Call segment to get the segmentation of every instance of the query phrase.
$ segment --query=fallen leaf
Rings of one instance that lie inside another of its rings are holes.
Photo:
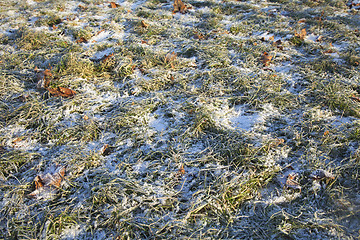
[[[56,30],[58,27],[55,25],[53,25],[52,28],[54,30]]]
[[[149,23],[148,25],[143,19],[141,22],[141,27],[145,28],[149,27]]]
[[[103,63],[107,61],[107,60],[113,56],[114,56],[114,53],[112,53],[108,55],[104,55],[104,56],[101,60]]]
[[[334,53],[334,50],[330,49],[327,50],[322,53]]]
[[[96,34],[97,35],[98,35],[102,32],[106,30],[104,29],[99,30]]]
[[[297,33],[295,30],[295,37],[297,37],[303,40],[303,38],[304,40],[307,34],[306,29],[305,28],[301,30],[300,33]]]
[[[360,98],[354,95],[353,94],[350,98],[355,101],[360,102]]]
[[[298,23],[305,23],[306,21],[307,20],[303,18],[299,20]]]
[[[289,174],[286,181],[285,186],[288,188],[299,190],[301,191],[301,187],[297,180],[296,179],[298,178],[298,174],[296,173],[289,173]]]
[[[35,187],[35,191],[31,192],[28,196],[29,197],[37,199],[46,198],[48,198],[55,194],[57,189],[60,187],[64,179],[65,174],[66,170],[66,167],[60,167],[52,174],[50,173],[38,175],[34,178]]]
[[[174,0],[174,5],[173,3],[174,8],[173,13],[174,14],[177,12],[179,12],[183,14],[186,13],[187,8],[188,9],[186,5],[180,0]]]
[[[329,130],[326,130],[323,135],[324,137],[328,135],[329,135],[330,131],[329,133]]]
[[[272,58],[273,57],[266,52],[265,51],[261,57],[260,56],[260,61],[265,65],[263,66],[268,66]]]
[[[117,8],[119,5],[114,2],[110,2],[110,6],[108,7],[113,8]]]
[[[182,164],[178,171],[178,174],[182,175],[186,174],[185,173],[184,165]]]
[[[86,10],[88,8],[86,6],[78,5],[78,7],[82,10]]]
[[[114,147],[111,147],[107,144],[105,144],[100,150],[100,154],[104,156],[110,155],[113,151],[114,149]]]
[[[76,39],[76,43],[87,43],[88,42],[84,37],[80,37],[77,41]]]
[[[199,32],[195,31],[194,34],[195,34],[194,37],[195,39],[202,40],[207,39],[204,34],[203,34]]]
[[[37,77],[38,82],[37,83],[37,88],[40,89],[45,89],[49,86],[51,78],[52,78],[52,74],[50,70],[48,69],[45,70],[41,72],[40,73],[36,66],[35,71],[37,71],[38,72]]]
[[[76,92],[70,89],[62,87],[59,87],[55,88],[48,88],[49,93],[52,95],[53,95],[57,97],[59,96],[64,97],[71,97],[77,94],[76,93]]]

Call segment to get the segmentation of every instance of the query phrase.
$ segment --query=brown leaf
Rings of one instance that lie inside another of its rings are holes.
[[[111,147],[107,144],[106,144],[101,148],[100,153],[101,155],[106,156],[111,154],[114,149],[114,147]]]
[[[260,61],[265,65],[263,66],[268,66],[272,58],[273,57],[266,52],[264,52],[264,54],[260,57]]]
[[[106,30],[104,29],[99,30],[96,34],[97,35],[98,35],[102,32]]]
[[[353,94],[350,98],[355,101],[360,102],[360,98],[354,95]]]
[[[176,14],[174,13],[179,12],[183,14],[186,13],[187,9],[188,9],[186,5],[180,0],[174,0],[174,5],[173,3],[174,8],[173,13]]]
[[[182,164],[178,171],[179,176],[180,175],[184,175],[185,173],[184,165]]]
[[[299,20],[298,23],[305,23],[306,21],[307,20],[303,18]]]
[[[88,42],[84,37],[80,37],[77,41],[76,39],[76,43],[87,43]]]
[[[298,176],[298,174],[296,173],[290,173],[287,178],[285,186],[288,188],[300,190],[301,192],[301,187],[299,183],[296,180],[296,179]]]
[[[76,93],[76,92],[70,89],[62,87],[59,87],[55,88],[48,88],[49,93],[52,95],[53,95],[57,97],[59,96],[64,97],[71,97],[77,94]]]
[[[40,89],[45,89],[49,86],[50,82],[51,77],[52,79],[52,74],[50,70],[48,69],[47,69],[42,72],[39,72],[37,75],[37,80],[38,80],[37,84],[37,88]],[[39,71],[36,67],[35,70],[35,71]]]
[[[149,27],[149,23],[148,25],[143,19],[141,22],[141,27],[145,28]]]
[[[167,62],[171,62],[175,60],[177,56],[178,55],[174,52],[170,53],[169,53],[165,56],[165,60],[166,64]]]
[[[334,50],[330,49],[327,50],[322,53],[334,53]]]
[[[110,2],[110,6],[108,7],[113,8],[117,8],[119,5],[114,2]]]
[[[101,60],[103,63],[107,61],[107,60],[113,56],[114,56],[114,53],[112,53],[108,55],[104,55],[104,56]]]
[[[55,173],[51,174],[50,173],[38,175],[34,178],[35,187],[35,191],[31,192],[33,193],[28,194],[29,197],[36,198],[38,199],[43,197],[47,198],[49,193],[55,193],[56,189],[60,187],[65,175],[66,170],[65,166],[57,169]]]
[[[301,30],[300,33],[297,33],[295,30],[295,37],[297,37],[303,40],[303,38],[304,40],[307,34],[306,29],[305,28]]]

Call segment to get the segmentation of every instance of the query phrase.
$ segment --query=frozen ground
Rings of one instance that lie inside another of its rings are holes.
[[[359,1],[326,0],[283,0],[261,1],[209,0],[184,0],[184,5],[174,6],[171,0],[120,0],[112,2],[97,0],[32,0],[20,1],[0,1],[0,239],[285,239],[356,239],[360,237],[360,78],[360,22]]]

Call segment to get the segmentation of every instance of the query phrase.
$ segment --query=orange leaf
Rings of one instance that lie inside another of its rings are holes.
[[[300,23],[305,23],[306,21],[306,19],[302,18],[304,19],[301,19],[297,22]]]
[[[56,96],[56,97],[60,96],[65,97],[71,97],[77,94],[76,93],[76,92],[70,89],[62,87],[59,87],[55,88],[48,88],[49,93],[52,95]]]
[[[298,174],[296,173],[290,173],[287,178],[285,186],[288,188],[297,189],[301,191],[301,187],[299,183],[296,180],[296,179],[298,176]]]
[[[104,63],[105,62],[110,58],[115,55],[113,54],[115,53],[112,53],[108,55],[104,55],[104,56],[101,61]]]
[[[185,173],[184,165],[182,164],[178,171],[178,174],[182,175],[186,174]]]
[[[110,7],[113,8],[117,8],[118,6],[119,5],[114,2],[110,2]]]
[[[98,35],[102,32],[106,30],[104,29],[99,30],[96,34],[97,35]]]
[[[145,28],[149,27],[149,23],[148,25],[143,19],[141,22],[141,27]]]
[[[57,188],[56,189],[60,187],[65,175],[66,168],[64,167],[59,168],[56,172],[52,174],[48,173],[44,175],[39,175],[34,178],[35,187],[35,191],[34,191],[27,196],[35,198],[41,198],[42,193],[45,193],[45,198],[47,195],[46,193],[49,193],[55,189],[53,187]]]
[[[350,98],[355,101],[360,102],[360,98],[354,95],[353,94]]]
[[[306,29],[305,28],[301,30],[300,33],[297,33],[295,30],[295,37],[297,37],[303,40],[303,38],[304,40],[307,34]]]
[[[263,66],[268,66],[272,58],[273,57],[266,52],[263,52],[265,53],[261,56],[260,61],[265,65]]]
[[[186,5],[180,0],[174,0],[174,5],[173,3],[174,8],[173,13],[176,14],[174,13],[179,12],[183,14],[186,13],[187,8],[188,9]]]
[[[80,37],[77,41],[76,39],[76,43],[84,43],[82,42],[86,43],[89,42],[83,37]]]

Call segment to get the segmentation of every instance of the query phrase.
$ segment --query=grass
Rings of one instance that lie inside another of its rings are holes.
[[[53,5],[51,1],[38,1],[33,4],[12,2],[0,4],[0,46],[0,200],[0,236],[6,239],[42,238],[57,239],[158,239],[169,238],[270,239],[354,239],[359,237],[360,128],[359,123],[359,77],[358,10],[350,10],[345,1],[301,1],[285,0],[262,2],[240,1],[184,1],[188,8],[187,13],[172,13],[173,2],[158,0],[121,2],[116,8],[96,0],[68,2]],[[66,166],[65,174],[52,196],[32,199],[29,194],[40,184],[34,177],[53,173],[60,166]],[[48,90],[36,88],[41,71],[51,71],[49,88],[65,87],[77,92],[71,98],[51,96]],[[319,168],[333,173],[336,179],[314,180],[309,176]],[[297,174],[300,188],[293,189],[285,184],[292,172]],[[264,62],[265,51],[272,59]],[[306,28],[306,36],[298,35]]]

